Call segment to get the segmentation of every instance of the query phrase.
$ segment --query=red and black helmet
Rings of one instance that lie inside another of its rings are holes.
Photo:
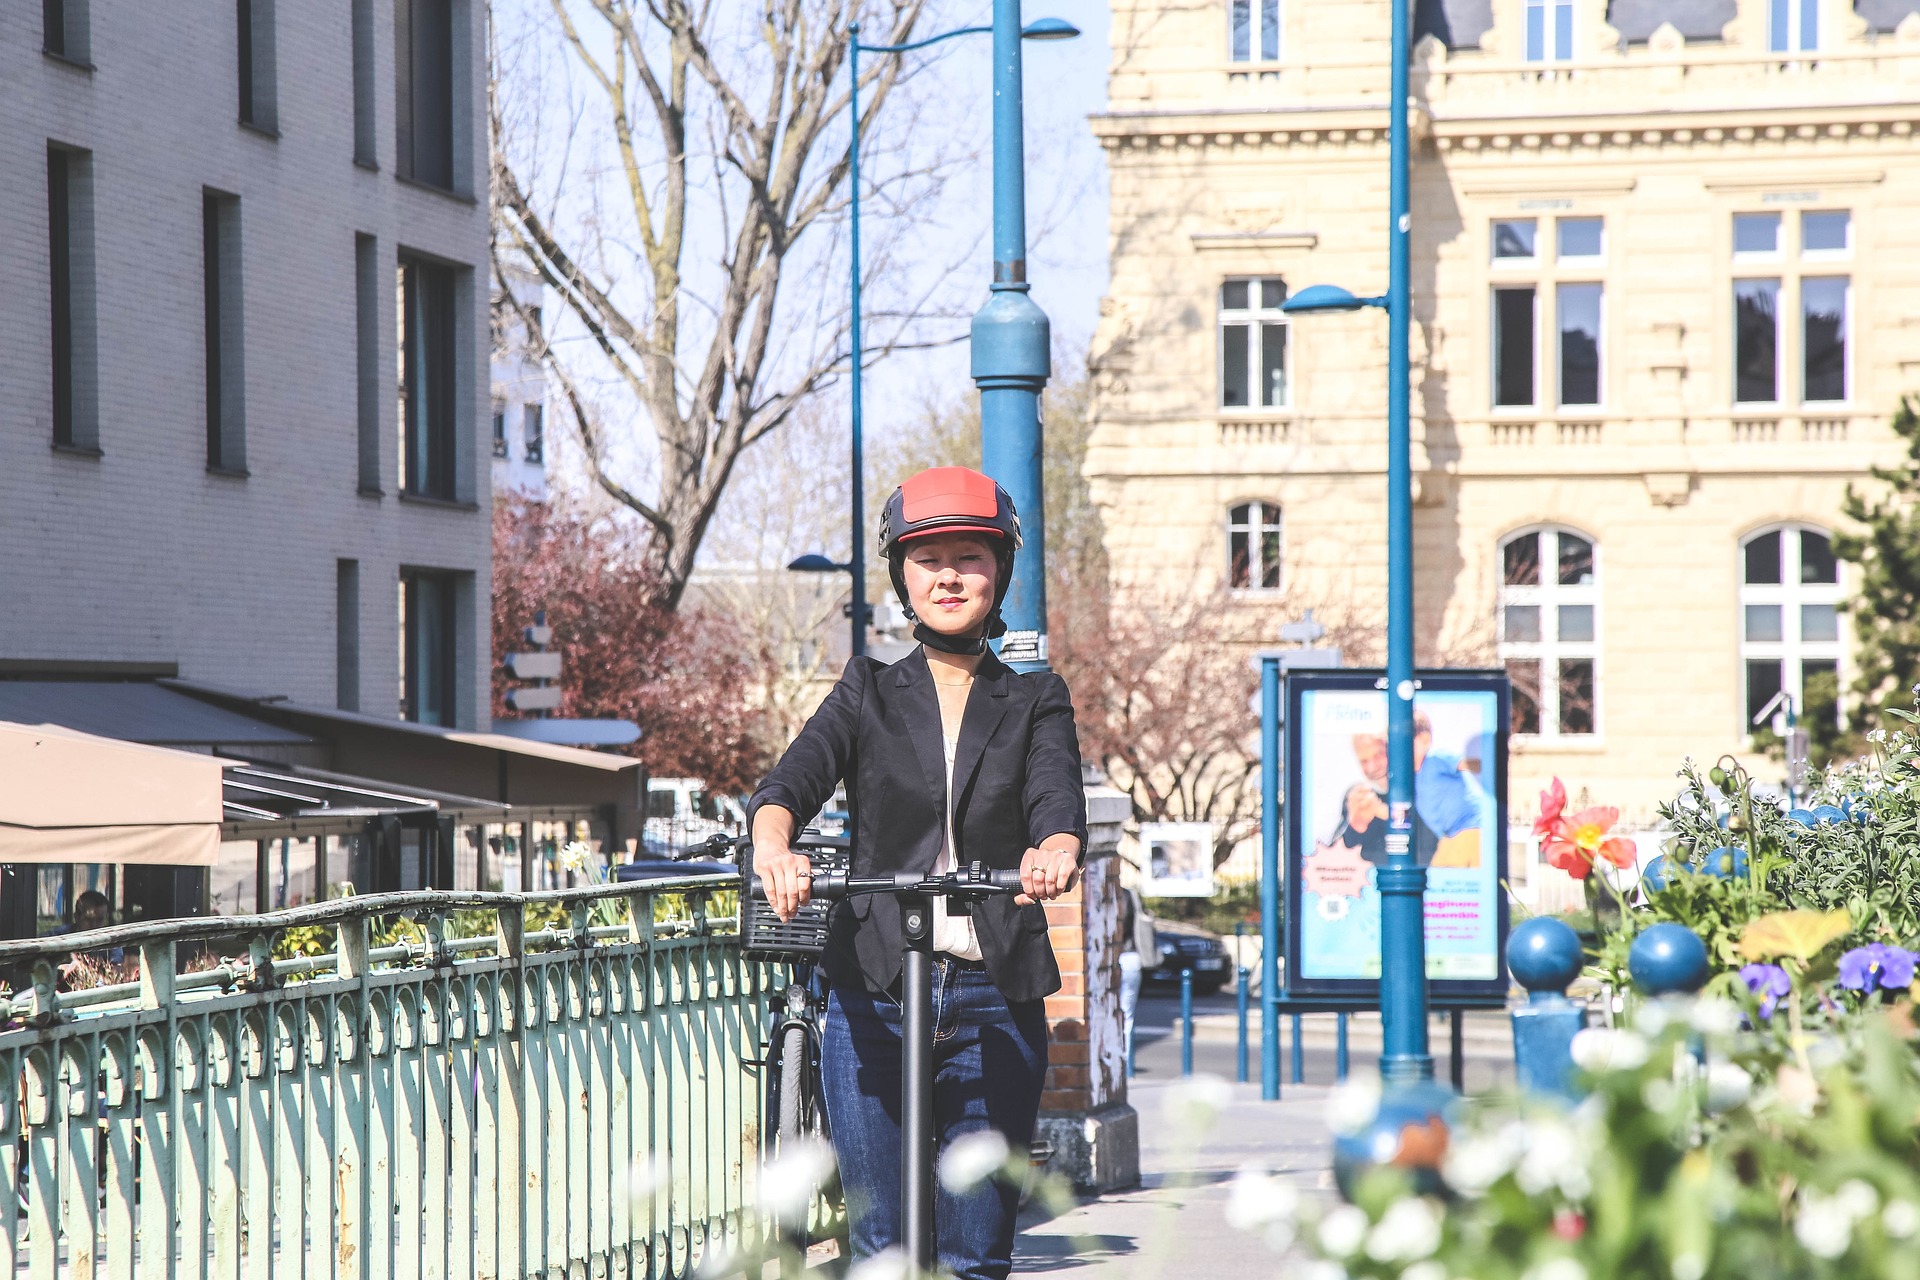
[[[951,466],[927,469],[907,479],[888,499],[880,520],[878,541],[881,555],[888,560],[891,580],[902,606],[912,613],[902,567],[905,543],[917,537],[966,532],[988,535],[998,566],[994,608],[986,623],[986,637],[995,639],[1006,631],[998,610],[1010,586],[1016,551],[1022,546],[1019,519],[1009,494],[990,477],[966,467]]]
[[[1021,544],[1019,519],[1008,493],[987,475],[963,466],[929,468],[909,478],[892,493],[884,509],[879,526],[879,549],[882,556],[893,557],[901,543],[912,538],[950,532],[977,532],[996,536],[1007,549],[1006,560]]]

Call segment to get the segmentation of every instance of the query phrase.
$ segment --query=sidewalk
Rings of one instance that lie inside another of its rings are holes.
[[[1022,1219],[1015,1255],[1015,1274],[1063,1273],[1092,1280],[1172,1280],[1176,1277],[1210,1276],[1225,1280],[1281,1261],[1263,1242],[1226,1224],[1224,1213],[1232,1177],[1244,1163],[1256,1162],[1311,1194],[1334,1195],[1330,1169],[1331,1137],[1324,1116],[1328,1086],[1287,1086],[1280,1102],[1261,1102],[1258,1084],[1227,1086],[1233,1099],[1204,1132],[1188,1130],[1166,1107],[1168,1091],[1181,1089],[1179,1081],[1135,1078],[1129,1096],[1140,1117],[1142,1182],[1139,1187],[1089,1200],[1052,1219],[1031,1208]]]

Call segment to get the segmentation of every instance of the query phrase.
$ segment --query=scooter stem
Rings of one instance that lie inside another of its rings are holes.
[[[902,989],[902,1207],[903,1241],[917,1278],[932,1276],[934,1268],[934,1168],[935,1144],[933,1109],[932,912],[930,899],[924,894],[902,893],[899,898],[906,941]]]

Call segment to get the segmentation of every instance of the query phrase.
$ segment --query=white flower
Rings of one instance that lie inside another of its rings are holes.
[[[1646,1037],[1659,1037],[1672,1020],[1677,1002],[1673,996],[1645,1001],[1637,1011],[1634,1020],[1635,1029]]]
[[[1525,1273],[1523,1280],[1587,1280],[1587,1271],[1584,1265],[1576,1259],[1569,1257],[1557,1257],[1543,1263]]]
[[[1646,1040],[1636,1032],[1618,1028],[1586,1028],[1576,1034],[1571,1044],[1571,1055],[1578,1066],[1590,1072],[1626,1071],[1636,1069],[1645,1064],[1649,1056],[1649,1047]]]
[[[559,863],[564,870],[575,873],[583,872],[586,868],[592,851],[588,844],[577,840],[566,844],[559,852]]]
[[[1851,1242],[1854,1217],[1837,1197],[1824,1197],[1815,1192],[1803,1192],[1794,1227],[1795,1235],[1810,1253],[1825,1259],[1835,1259],[1847,1252]]]
[[[1856,1221],[1874,1214],[1879,1209],[1879,1196],[1874,1187],[1861,1179],[1850,1179],[1841,1185],[1836,1192],[1834,1198]]]
[[[1359,1133],[1375,1120],[1378,1114],[1382,1095],[1382,1086],[1377,1076],[1356,1076],[1330,1090],[1325,1105],[1325,1114],[1330,1128],[1337,1135],[1346,1136]]]
[[[1705,1259],[1697,1253],[1683,1253],[1674,1257],[1671,1264],[1671,1273],[1674,1280],[1700,1280],[1705,1275],[1707,1264]]]
[[[1432,1201],[1422,1197],[1407,1197],[1393,1203],[1368,1235],[1366,1245],[1369,1256],[1381,1262],[1411,1261],[1428,1257],[1440,1246],[1442,1223],[1440,1211]]]
[[[762,1168],[758,1190],[758,1202],[763,1211],[780,1220],[794,1220],[803,1215],[811,1199],[832,1172],[834,1161],[832,1149],[825,1140],[804,1138],[784,1145],[780,1153]]]
[[[670,1181],[671,1170],[664,1152],[654,1152],[636,1158],[632,1161],[629,1171],[629,1199],[637,1206],[650,1203]]]
[[[1591,1181],[1587,1169],[1584,1145],[1571,1126],[1557,1119],[1547,1119],[1528,1124],[1515,1172],[1516,1182],[1528,1195],[1540,1195],[1555,1188],[1570,1200],[1582,1200],[1591,1192]]]
[[[1461,1195],[1475,1197],[1482,1195],[1512,1169],[1519,1146],[1514,1140],[1517,1124],[1508,1126],[1497,1134],[1472,1134],[1450,1144],[1443,1163],[1443,1175],[1448,1186]]]
[[[907,1280],[911,1269],[903,1249],[896,1247],[890,1247],[856,1264],[848,1273],[847,1280]]]
[[[1436,1261],[1428,1260],[1415,1263],[1401,1272],[1400,1280],[1448,1280],[1446,1268]]]
[[[1307,1262],[1294,1269],[1292,1273],[1295,1280],[1348,1280],[1348,1273],[1339,1263],[1321,1259]]]
[[[1241,1166],[1230,1185],[1225,1215],[1229,1224],[1239,1230],[1253,1231],[1278,1223],[1290,1224],[1297,1214],[1300,1196],[1295,1187],[1277,1178],[1256,1163]]]
[[[1650,1110],[1658,1112],[1666,1110],[1673,1105],[1678,1093],[1674,1083],[1670,1080],[1655,1077],[1646,1081],[1641,1088],[1642,1103]]]
[[[1894,1200],[1887,1204],[1881,1214],[1883,1228],[1888,1236],[1895,1239],[1908,1239],[1920,1231],[1920,1206],[1909,1200]]]
[[[953,1140],[941,1155],[938,1168],[939,1181],[948,1191],[957,1195],[972,1191],[1004,1168],[1009,1160],[1010,1148],[1005,1137],[996,1130],[988,1128],[962,1134]]]
[[[1723,1113],[1746,1103],[1752,1094],[1754,1082],[1752,1075],[1734,1062],[1716,1061],[1708,1066],[1705,1075],[1705,1107],[1711,1113]]]
[[[1217,1117],[1232,1102],[1232,1088],[1223,1077],[1207,1073],[1198,1073],[1168,1086],[1162,1096],[1162,1109],[1164,1117],[1178,1127],[1192,1129],[1210,1126]]]
[[[1352,1256],[1360,1247],[1366,1236],[1370,1225],[1366,1213],[1354,1205],[1340,1204],[1333,1209],[1318,1223],[1317,1236],[1321,1249],[1327,1253],[1343,1258]]]
[[[1690,1017],[1691,1026],[1697,1033],[1708,1036],[1727,1036],[1736,1033],[1741,1025],[1743,1015],[1738,1005],[1724,998],[1710,997],[1695,1001]]]

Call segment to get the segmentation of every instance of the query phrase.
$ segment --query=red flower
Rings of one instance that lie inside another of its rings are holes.
[[[1534,826],[1534,835],[1539,836],[1551,835],[1560,821],[1567,799],[1566,791],[1560,779],[1555,776],[1549,788],[1540,792],[1540,814]]]
[[[1563,1207],[1555,1211],[1552,1228],[1556,1236],[1567,1241],[1578,1241],[1584,1234],[1587,1226],[1585,1216],[1572,1208]]]
[[[1622,837],[1608,837],[1607,833],[1619,818],[1619,810],[1611,807],[1592,807],[1568,817],[1555,815],[1550,826],[1545,830],[1537,822],[1535,831],[1544,836],[1543,851],[1548,861],[1578,879],[1585,879],[1591,872],[1594,861],[1602,856],[1619,867],[1632,866],[1637,858],[1637,850],[1632,841]]]

